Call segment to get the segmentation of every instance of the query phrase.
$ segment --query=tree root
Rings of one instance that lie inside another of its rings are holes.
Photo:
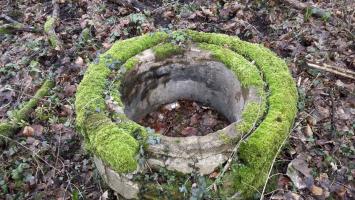
[[[52,16],[49,16],[46,21],[44,25],[44,32],[47,34],[50,45],[56,50],[60,50],[64,47],[63,46],[62,42],[58,36],[55,31],[56,24],[59,23],[59,6],[57,2],[57,0],[52,0],[53,8]]]
[[[11,117],[9,121],[0,123],[0,134],[7,137],[11,137],[13,133],[21,127],[19,124],[22,121],[26,120],[31,111],[45,95],[47,95],[50,89],[54,87],[54,83],[50,80],[46,80],[39,90],[36,93],[29,101],[23,104],[20,109],[13,111],[13,115]],[[0,137],[0,146],[4,144],[6,142],[4,138],[6,137]]]

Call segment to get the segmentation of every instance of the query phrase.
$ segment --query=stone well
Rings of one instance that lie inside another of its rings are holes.
[[[228,198],[238,193],[246,199],[254,194],[249,186],[260,188],[265,180],[274,156],[291,128],[296,112],[297,92],[293,81],[284,62],[264,47],[242,41],[237,38],[218,34],[210,34],[191,31],[168,33],[156,33],[118,42],[95,62],[90,65],[79,87],[76,100],[77,126],[84,136],[87,149],[93,153],[95,163],[101,176],[108,185],[120,195],[127,199],[176,199],[187,198],[194,186],[185,191],[180,191],[181,182],[155,184],[138,179],[151,171],[163,169],[180,177],[187,177],[191,174],[197,174],[211,182],[209,175],[214,172],[220,172],[227,161],[233,163],[221,177],[217,192],[211,194],[213,198]],[[226,117],[231,123],[225,128],[203,136],[170,137],[154,133],[134,122],[163,105],[180,99],[187,99],[200,102],[213,108]],[[117,106],[115,114],[109,114],[104,96],[107,85],[106,80],[110,75],[112,69],[120,72],[118,76],[116,95],[112,95]],[[184,45],[174,45],[174,34],[181,34],[188,38]],[[144,150],[144,163],[139,157]],[[150,137],[156,138],[152,143]],[[237,155],[234,149],[238,149]]]

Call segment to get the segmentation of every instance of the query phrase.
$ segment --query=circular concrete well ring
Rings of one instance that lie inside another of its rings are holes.
[[[267,102],[268,108],[262,121],[245,142],[241,143],[238,156],[240,161],[235,166],[237,173],[228,173],[225,179],[232,182],[226,190],[239,192],[246,197],[253,193],[250,187],[259,188],[265,181],[271,162],[283,140],[287,135],[291,127],[296,113],[297,91],[295,85],[284,61],[267,49],[259,45],[242,41],[237,38],[219,34],[202,33],[191,31],[186,31],[192,42],[199,48],[212,52],[214,59],[221,61],[227,66],[231,67],[236,63],[243,66],[253,65],[263,77],[268,87],[268,101],[259,102],[258,106],[246,106],[247,113],[243,111],[243,119],[237,128],[243,132],[255,126],[255,120],[259,115],[259,110],[264,111]],[[115,62],[124,63],[128,71],[138,64],[136,55],[143,51],[165,42],[170,36],[165,33],[156,33],[118,42],[95,62],[90,65],[78,89],[76,101],[77,123],[79,129],[84,133],[87,146],[96,156],[96,162],[100,172],[113,189],[126,191],[125,198],[136,198],[139,185],[131,181],[132,176],[131,172],[136,172],[138,164],[135,158],[140,144],[132,137],[131,133],[140,135],[143,139],[147,137],[145,129],[127,118],[125,114],[120,115],[121,122],[117,125],[103,112],[106,108],[103,93],[105,89],[105,82],[110,73],[109,64]],[[257,79],[251,79],[247,73],[240,73],[238,79],[244,84],[255,84]],[[176,53],[175,49],[171,47],[171,52]],[[233,53],[232,57],[226,56]],[[114,188],[114,184],[120,188]],[[167,45],[163,48],[169,49]],[[123,107],[122,102],[118,103]],[[266,95],[261,92],[261,96]],[[141,57],[141,61],[145,59]]]

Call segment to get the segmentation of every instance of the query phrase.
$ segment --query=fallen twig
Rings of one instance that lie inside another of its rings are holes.
[[[328,72],[338,75],[355,80],[355,72],[351,70],[340,68],[336,68],[332,66],[324,64],[323,65],[319,65],[311,63],[307,63],[308,66],[318,69]]]

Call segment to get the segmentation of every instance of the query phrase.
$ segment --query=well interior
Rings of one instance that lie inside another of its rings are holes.
[[[242,87],[240,83],[231,70],[228,69],[223,63],[207,59],[193,58],[193,54],[184,53],[185,55],[176,56],[163,62],[146,63],[142,63],[129,73],[125,77],[121,93],[125,106],[125,114],[133,120],[137,121],[163,104],[174,102],[180,99],[186,99],[200,102],[213,108],[226,117],[231,123],[241,119],[241,113],[245,103],[249,95],[249,89]]]

